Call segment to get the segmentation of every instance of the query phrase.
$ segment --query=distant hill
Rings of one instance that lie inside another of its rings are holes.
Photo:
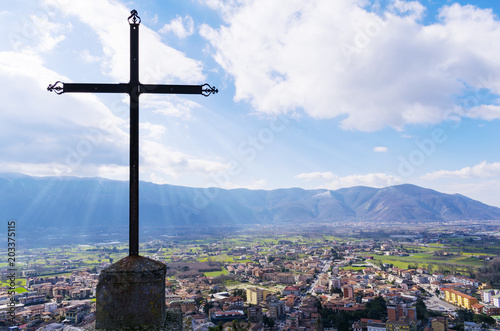
[[[168,185],[158,185],[141,181],[140,190],[140,224],[155,226],[171,225],[222,224],[262,224],[292,222],[333,222],[358,220],[375,222],[384,221],[404,221],[495,220],[500,219],[500,208],[492,207],[458,194],[450,195],[408,184],[383,188],[355,187],[336,190],[306,190],[298,188],[267,190],[232,189],[234,190],[192,188]],[[110,180],[99,178],[53,177],[34,177],[18,174],[0,174],[0,219],[15,219],[26,225],[50,227],[109,226],[123,226],[128,224],[128,182]]]

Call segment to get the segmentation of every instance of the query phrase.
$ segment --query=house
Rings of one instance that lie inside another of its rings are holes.
[[[386,327],[385,323],[379,322],[369,322],[367,325],[367,331],[386,331]]]
[[[234,305],[243,306],[244,304],[244,299],[238,296],[234,296],[236,297],[230,297],[222,299],[222,302],[226,303],[230,305]]]
[[[403,316],[398,320],[387,320],[386,325],[386,330],[389,331],[415,331],[417,330],[417,326],[416,322],[407,317]]]
[[[388,320],[397,321],[401,319],[401,317],[405,317],[409,318],[409,320],[416,322],[417,318],[416,307],[412,307],[407,305],[408,304],[399,304],[395,305],[387,305]]]
[[[483,311],[484,305],[477,303],[479,304],[476,304],[472,305],[472,310],[473,310],[475,314],[481,314]]]
[[[440,316],[433,318],[431,321],[431,327],[433,331],[444,331],[448,330],[448,322],[447,318],[442,316]]]
[[[175,301],[171,301],[169,307],[172,308],[177,308],[179,309],[184,313],[188,311],[195,311],[196,309],[196,304],[194,300],[173,300]]]
[[[300,288],[296,286],[288,286],[284,288],[282,292],[282,295],[286,296],[290,295],[294,295],[299,296],[300,294]]]
[[[72,324],[76,324],[82,321],[86,314],[90,311],[90,307],[88,305],[85,304],[81,305],[76,305],[67,307],[64,313],[64,318]]]

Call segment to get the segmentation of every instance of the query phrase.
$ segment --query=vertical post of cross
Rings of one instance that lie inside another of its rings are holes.
[[[138,19],[137,13],[134,9],[129,17],[130,31],[130,79],[129,84],[130,106],[130,160],[129,189],[129,255],[139,255],[139,97],[140,93],[139,72],[139,29],[140,19]]]

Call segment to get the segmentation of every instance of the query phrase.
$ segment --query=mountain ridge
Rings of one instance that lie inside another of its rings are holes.
[[[363,221],[377,222],[386,221],[404,221],[408,222],[466,220],[500,220],[500,209],[458,194],[447,194],[410,184],[403,184],[381,188],[359,186],[335,190],[291,188],[268,190],[197,188],[140,182],[140,214],[141,224],[154,226],[212,224],[264,224],[275,223]],[[128,223],[128,182],[111,180],[97,177],[34,177],[16,173],[12,174],[0,173],[0,216],[5,219],[16,219],[27,225],[67,227],[86,225],[93,226],[105,224],[109,226],[122,226]]]

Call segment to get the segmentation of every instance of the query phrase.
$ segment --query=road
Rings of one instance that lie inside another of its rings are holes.
[[[424,288],[431,296],[425,301],[427,309],[442,312],[450,312],[458,309],[460,308],[456,306],[438,298],[435,293],[431,290],[429,286],[425,286]]]
[[[308,294],[312,294],[313,289],[317,286],[318,282],[322,275],[328,271],[331,265],[332,261],[331,259],[327,261],[324,264],[320,273],[316,275],[316,276],[313,283],[312,283],[307,292]]]

